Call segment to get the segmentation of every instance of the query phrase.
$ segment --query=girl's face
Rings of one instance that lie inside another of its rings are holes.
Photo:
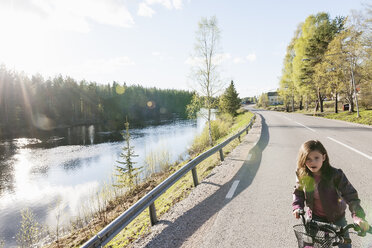
[[[313,151],[309,153],[306,159],[306,160],[305,164],[310,171],[315,175],[320,175],[320,170],[322,166],[324,160],[326,159],[326,155],[324,153],[324,155],[318,151]]]

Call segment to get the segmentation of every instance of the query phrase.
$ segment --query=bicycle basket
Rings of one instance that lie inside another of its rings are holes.
[[[294,226],[293,227],[298,243],[298,247],[301,248],[309,247],[318,248],[327,248],[332,247],[332,244],[336,236],[336,232],[332,230],[324,227],[318,227],[317,225],[313,225],[309,224],[305,227],[303,224],[299,224]]]

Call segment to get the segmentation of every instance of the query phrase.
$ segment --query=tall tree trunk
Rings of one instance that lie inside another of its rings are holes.
[[[320,112],[323,112],[323,103],[322,96],[320,92],[320,88],[318,86],[317,90],[318,104],[318,106],[317,111],[320,106]]]
[[[353,95],[351,92],[349,95],[348,93],[349,108],[349,112],[351,112],[349,113],[354,112],[354,108]]]
[[[335,106],[334,104],[335,109],[335,113],[338,113],[338,94],[336,90],[335,95]]]
[[[314,110],[314,114],[318,111],[319,107],[319,102],[320,101],[316,100],[316,104]]]
[[[299,103],[299,109],[302,110],[303,108],[303,97],[301,96]]]
[[[292,95],[291,103],[292,107],[292,112],[294,112],[294,95]]]

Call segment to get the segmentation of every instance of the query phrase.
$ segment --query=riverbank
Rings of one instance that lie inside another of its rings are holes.
[[[112,178],[124,144],[120,133],[115,133],[119,139],[112,133],[103,132],[98,126],[97,127],[74,128],[65,133],[54,133],[52,137],[40,138],[24,138],[0,141],[0,176],[0,240],[4,240],[4,247],[19,247],[17,236],[21,229],[22,211],[28,208],[34,215],[34,219],[39,225],[41,232],[50,232],[53,237],[55,235],[57,222],[59,223],[59,234],[60,238],[71,227],[84,225],[91,220],[90,216],[102,208],[104,203],[109,202],[111,198],[122,193],[117,189],[112,189]],[[143,166],[141,178],[145,177],[155,171],[159,172],[161,168],[150,166],[154,160],[160,159],[168,164],[188,159],[188,147],[192,144],[194,136],[201,132],[205,121],[201,118],[194,120],[175,120],[157,125],[149,125],[144,128],[130,129],[131,137],[131,145],[134,145],[137,156],[134,160],[138,166]],[[70,225],[70,219],[75,223]]]
[[[77,218],[71,225],[69,234],[63,237],[59,237],[53,242],[44,247],[78,247],[128,208],[162,181],[189,161],[185,161],[171,166],[168,170],[161,173],[155,174],[129,192],[109,200],[107,206],[103,208],[89,221],[82,217]],[[168,211],[174,204],[187,196],[193,187],[191,172],[190,175],[187,175],[170,188],[165,194],[156,201],[157,215],[160,216]],[[117,236],[110,244],[114,247],[124,247],[134,240],[148,232],[150,227],[148,211],[144,211]],[[227,134],[217,140],[216,143],[220,143],[237,131],[248,124],[253,114],[248,112],[244,112],[234,118],[228,130]],[[206,160],[197,167],[199,178],[201,180],[208,176],[211,170],[220,163],[219,155],[215,154]],[[233,148],[239,144],[239,140],[235,140],[228,145],[223,151],[226,156]],[[210,148],[206,146],[203,151]]]

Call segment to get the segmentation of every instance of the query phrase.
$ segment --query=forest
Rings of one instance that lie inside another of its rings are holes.
[[[24,73],[10,70],[1,64],[0,69],[0,137],[11,137],[28,134],[38,130],[50,130],[77,125],[98,124],[103,124],[109,129],[123,129],[126,118],[134,125],[141,125],[145,121],[176,117],[186,117],[186,105],[190,103],[194,92],[171,89],[145,88],[139,85],[133,85],[129,86],[115,82],[103,85],[92,82],[82,81],[78,82],[71,77],[59,75],[45,80],[41,75],[28,76]]]
[[[279,91],[287,112],[297,109],[309,108],[310,104],[318,111],[323,112],[323,102],[327,99],[334,99],[334,112],[338,111],[338,102],[348,103],[350,112],[355,111],[355,107],[361,107],[367,109],[372,107],[372,63],[371,59],[372,49],[372,36],[371,32],[372,16],[372,7],[368,6],[363,13],[354,13],[347,17],[338,16],[333,19],[326,13],[320,13],[306,17],[304,22],[299,24],[289,45],[284,59]]]

